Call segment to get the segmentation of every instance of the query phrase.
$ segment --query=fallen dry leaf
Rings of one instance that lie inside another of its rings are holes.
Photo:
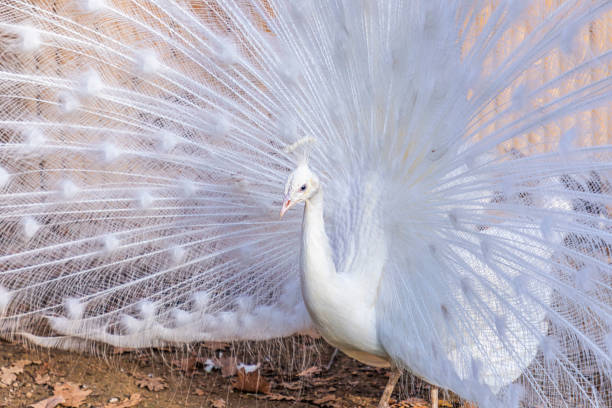
[[[171,364],[176,367],[180,370],[186,373],[191,374],[195,372],[199,368],[205,367],[207,364],[207,360],[208,362],[213,361],[202,357],[191,356],[185,358],[172,360]],[[222,368],[218,362],[212,362],[218,368]]]
[[[342,399],[347,398],[350,402],[349,406],[354,407],[370,407],[377,406],[379,402],[379,398],[365,397],[354,395],[345,395]],[[391,403],[394,399],[389,401]]]
[[[49,385],[51,380],[49,374],[45,374],[37,373],[35,377],[35,383],[39,385]]]
[[[12,367],[3,367],[1,368],[0,369],[0,387],[4,388],[11,385],[17,379],[16,372],[14,372]]]
[[[225,408],[226,406],[226,401],[223,399],[216,399],[212,401],[211,400],[210,406],[213,408]]]
[[[260,375],[259,370],[254,371],[247,373],[242,367],[237,373],[238,377],[232,381],[232,387],[240,391],[267,394],[269,393],[271,388],[271,384]]]
[[[238,360],[236,357],[222,357],[218,358],[213,358],[212,360],[215,365],[216,366],[221,368],[221,372],[223,377],[230,377],[236,375],[238,370],[237,368]]]
[[[194,391],[195,394],[199,396],[203,396],[205,395],[205,391],[199,388],[196,388]]]
[[[155,377],[147,375],[139,374],[135,375],[136,381],[136,385],[140,388],[146,388],[151,391],[157,392],[167,388],[167,384],[166,384],[164,379],[160,377]]]
[[[208,342],[203,344],[204,347],[212,351],[224,350],[230,347],[230,343],[222,342]]]
[[[62,369],[58,367],[50,362],[48,365],[48,368],[50,375],[57,377],[66,377],[66,372]]]
[[[64,400],[61,404],[66,407],[71,407],[76,408],[83,404],[88,395],[92,393],[92,390],[88,389],[81,389],[79,385],[71,382],[64,383],[56,383],[54,387],[54,396],[62,397]]]
[[[298,377],[309,377],[320,372],[321,370],[322,369],[316,366],[312,366],[304,370],[297,374]]]
[[[64,398],[60,396],[53,396],[46,399],[40,401],[36,403],[30,405],[27,407],[36,408],[54,408],[60,404],[64,402]]]
[[[119,355],[123,354],[130,353],[137,351],[137,349],[131,348],[118,347],[114,347],[112,353],[112,354]]]
[[[332,395],[327,395],[323,397],[313,400],[312,403],[316,405],[323,405],[336,400],[337,398],[335,395],[331,394]]]
[[[196,357],[186,357],[188,358],[176,359],[172,360],[171,363],[174,366],[178,368],[178,369],[187,373],[191,373],[195,371],[198,360]]]
[[[142,398],[140,394],[138,393],[133,393],[135,394],[131,394],[129,398],[125,399],[122,401],[111,403],[104,405],[104,408],[126,408],[133,407],[137,406],[141,401],[142,403]]]
[[[23,373],[25,367],[33,363],[31,360],[18,360],[12,363],[10,367],[0,367],[0,387],[4,388],[12,384],[17,378],[17,374]]]
[[[336,379],[332,377],[326,378],[319,378],[303,377],[307,379],[308,379],[309,383],[315,386],[325,386],[329,384],[331,382],[336,381]],[[357,384],[359,384],[359,381],[357,381]]]
[[[21,359],[23,360],[18,360],[13,363],[12,366],[18,368],[20,368],[22,371],[23,373],[23,369],[27,366],[32,364],[34,363],[30,360],[29,360]],[[34,364],[36,364],[35,362]]]
[[[398,402],[392,405],[391,404],[391,408],[430,408],[430,403],[420,398],[416,398],[412,397],[414,398],[409,398]]]
[[[287,382],[283,382],[279,385],[282,387],[293,391],[300,390],[304,388],[304,386],[303,382],[299,381],[295,381],[297,382],[293,382],[289,383]]]
[[[270,393],[263,396],[261,397],[267,400],[276,401],[294,401],[297,399],[294,397],[281,394],[274,393]]]

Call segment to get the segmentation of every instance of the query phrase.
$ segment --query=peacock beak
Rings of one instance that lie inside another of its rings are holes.
[[[280,213],[280,218],[282,218],[292,205],[292,203],[291,199],[287,196],[285,196],[282,207]]]

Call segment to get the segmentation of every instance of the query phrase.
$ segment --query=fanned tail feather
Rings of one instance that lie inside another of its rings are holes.
[[[1,260],[2,266],[3,330],[43,341],[43,335],[56,334],[132,347],[201,340],[272,338],[310,329],[310,323],[299,294],[295,246],[299,244],[299,222],[280,222],[276,216],[277,189],[292,159],[281,150],[291,139],[278,137],[269,117],[277,115],[279,99],[271,90],[278,75],[271,38],[261,13],[272,11],[243,3],[206,5],[166,2],[43,2],[11,1],[2,6],[0,19],[5,41],[0,78],[2,82],[2,225]]]
[[[612,220],[612,150],[609,137],[612,93],[612,45],[603,28],[612,24],[609,1],[379,1],[197,1],[148,0],[44,1],[9,0],[0,6],[0,333],[49,346],[82,349],[93,341],[137,348],[206,340],[265,339],[313,330],[301,296],[299,276],[300,214],[294,211],[279,221],[282,187],[299,154],[292,147],[314,137],[309,163],[326,189],[326,225],[339,271],[352,262],[366,262],[372,224],[383,231],[388,255],[379,288],[378,334],[389,355],[400,365],[483,406],[610,406],[612,402]]]

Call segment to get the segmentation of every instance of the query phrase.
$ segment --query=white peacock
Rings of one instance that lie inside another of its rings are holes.
[[[212,340],[259,340],[315,332],[346,353],[368,364],[395,367],[380,404],[385,405],[401,370],[405,369],[482,406],[603,407],[612,405],[612,268],[610,264],[612,147],[610,143],[612,44],[606,30],[612,23],[609,0],[359,1],[207,0],[5,0],[0,11],[0,334],[48,346],[81,350],[99,342],[126,347],[144,347]],[[289,210],[281,221],[277,215],[304,201],[304,215]],[[283,204],[278,201],[281,188],[289,173]],[[307,159],[290,151],[311,148]]]

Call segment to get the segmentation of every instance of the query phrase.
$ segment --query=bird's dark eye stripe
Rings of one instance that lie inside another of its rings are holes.
[[[306,185],[305,184],[301,186],[300,190],[304,191],[306,189]]]

